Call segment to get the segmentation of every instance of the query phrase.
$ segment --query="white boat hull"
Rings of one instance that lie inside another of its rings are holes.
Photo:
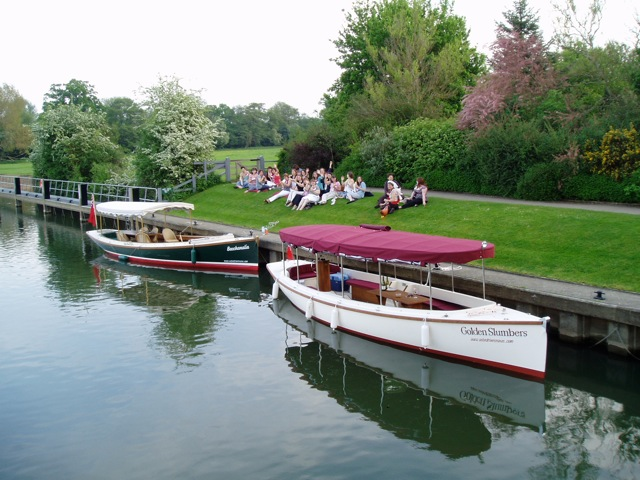
[[[288,269],[297,265],[295,260],[268,263],[267,267],[276,284],[274,294],[281,292],[288,297],[292,304],[307,316],[338,330],[397,347],[446,357],[507,371],[534,378],[544,378],[545,373],[547,344],[546,320],[515,310],[503,307],[494,302],[458,293],[435,289],[429,290],[433,299],[439,295],[447,301],[462,305],[458,310],[419,309],[398,307],[388,300],[384,305],[355,300],[341,292],[317,290],[314,279],[296,280],[289,277]],[[378,282],[378,275],[345,270],[352,277]],[[428,287],[410,282],[404,282],[408,289],[418,289],[423,295]]]

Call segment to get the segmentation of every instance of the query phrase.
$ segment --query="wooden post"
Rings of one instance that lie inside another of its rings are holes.
[[[89,204],[88,191],[88,184],[84,183],[80,183],[78,187],[79,203],[81,206],[85,206]]]
[[[231,168],[231,160],[229,156],[228,155],[225,159],[224,163],[225,167],[226,179],[227,183],[232,181]]]
[[[329,261],[321,259],[317,263],[317,276],[318,290],[325,292],[331,290],[330,267]]]

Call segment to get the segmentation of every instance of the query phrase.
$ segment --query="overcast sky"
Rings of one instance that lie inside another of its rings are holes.
[[[353,0],[188,0],[176,1],[154,0],[21,0],[6,2],[2,8],[0,82],[11,85],[40,110],[44,96],[53,84],[63,84],[74,78],[91,83],[100,99],[121,96],[139,99],[139,88],[155,85],[159,77],[176,76],[185,88],[202,91],[201,95],[208,104],[247,105],[254,102],[263,103],[267,109],[280,100],[311,116],[320,109],[319,101],[341,72],[332,60],[337,54],[332,42],[344,27],[345,11],[350,9]],[[503,12],[512,8],[513,0],[455,0],[454,12],[466,18],[472,44],[486,52],[494,38],[495,22],[503,20]],[[631,43],[634,16],[639,11],[632,0],[606,0],[602,37]],[[548,0],[529,0],[529,6],[539,14],[545,40],[551,35],[555,15]],[[587,5],[591,0],[576,0],[579,5]]]

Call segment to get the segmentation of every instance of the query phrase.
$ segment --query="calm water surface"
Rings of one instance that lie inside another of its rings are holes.
[[[596,351],[551,343],[546,382],[531,382],[384,347],[340,334],[305,320],[284,298],[273,300],[268,276],[236,276],[143,269],[104,260],[82,231],[85,226],[70,216],[45,216],[28,204],[19,212],[11,202],[0,201],[0,479],[85,479],[386,478],[575,479],[640,478],[640,362],[608,357]]]

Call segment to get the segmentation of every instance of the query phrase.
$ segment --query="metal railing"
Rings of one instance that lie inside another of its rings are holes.
[[[122,185],[92,183],[73,181],[9,176],[0,174],[0,193],[17,195],[25,197],[32,197],[85,206],[93,197],[97,203],[112,201],[135,201],[158,202],[163,200],[163,189],[146,187]],[[237,176],[241,166],[255,162],[256,168],[265,169],[265,161],[263,155],[254,159],[240,160],[231,160],[228,156],[224,161],[218,162],[205,161],[198,164],[203,166],[203,173],[195,175],[191,179],[167,190],[173,193],[184,192],[196,193],[198,180],[207,180],[209,176],[214,175],[224,176],[227,182],[233,181]]]
[[[162,201],[162,190],[156,188],[120,185],[91,183],[61,180],[41,179],[30,177],[16,177],[0,175],[0,193],[13,194],[19,196],[40,198],[45,200],[49,200],[80,205],[88,205],[92,197],[99,203],[109,201],[145,201],[149,202]]]

